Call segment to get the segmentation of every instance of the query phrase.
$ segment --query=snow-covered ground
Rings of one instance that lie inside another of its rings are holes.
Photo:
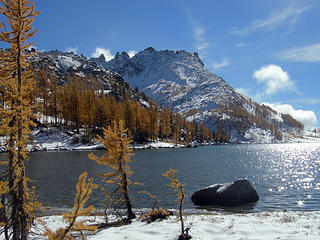
[[[80,151],[102,149],[103,145],[92,140],[88,142],[83,133],[77,134],[68,130],[65,130],[53,127],[54,128],[45,128],[33,130],[34,144],[27,146],[34,151],[73,151],[75,150]],[[320,143],[320,133],[316,133],[309,131],[305,131],[301,134],[297,135],[289,134],[284,134],[282,142],[275,140],[270,131],[257,128],[252,128],[247,131],[245,135],[246,140],[242,143]],[[164,148],[175,148],[184,147],[184,145],[158,141],[156,142],[151,142],[143,144],[134,143],[132,146],[133,149],[141,149]],[[4,143],[5,145],[5,139],[0,136],[0,152],[5,150]],[[239,141],[231,139],[231,142],[239,143]],[[210,145],[208,144],[199,144],[202,145]],[[194,145],[198,145],[196,142]]]
[[[280,141],[276,139],[275,138],[272,134],[270,130],[267,130],[259,128],[251,128],[246,131],[246,132],[244,136],[245,139],[248,139],[243,143],[320,143],[320,133],[315,133],[311,131],[307,130],[302,131],[301,133],[297,133],[295,134],[286,132],[282,132],[284,138]],[[234,142],[238,142],[236,137]]]
[[[161,148],[175,148],[184,147],[184,145],[180,144],[176,145],[173,143],[171,143],[159,141],[157,142],[152,142],[144,144],[134,144],[131,146],[135,149],[144,149]]]
[[[189,233],[194,240],[222,240],[237,239],[258,240],[262,239],[269,240],[276,239],[305,240],[313,240],[320,239],[320,212],[307,212],[291,211],[289,212],[283,211],[281,212],[268,212],[240,214],[222,213],[211,213],[199,215],[187,215],[185,222],[185,226],[190,228]],[[131,224],[118,227],[111,227],[100,230],[94,234],[86,237],[91,240],[120,240],[124,239],[131,240],[174,240],[178,238],[180,228],[180,224],[174,215],[167,220],[159,221],[149,224],[142,222],[138,219],[134,220]],[[61,216],[48,216],[42,218],[49,228],[53,230],[65,226]],[[101,221],[102,217],[90,217],[97,222]],[[45,239],[45,238],[34,235],[29,239]],[[41,226],[37,231],[41,234]]]
[[[95,141],[91,140],[87,143],[85,140],[84,134],[76,134],[72,132],[68,131],[64,131],[60,129],[56,128],[50,128],[46,129],[37,130],[33,131],[34,140],[34,144],[29,146],[30,149],[41,151],[56,151],[65,150],[70,151],[77,150],[81,151],[82,150],[90,150],[101,149],[103,145]],[[152,142],[144,144],[138,144],[136,143],[132,145],[132,149],[138,149],[161,148],[168,148],[183,147],[183,145],[175,145],[174,143],[170,143],[159,141],[155,142]]]

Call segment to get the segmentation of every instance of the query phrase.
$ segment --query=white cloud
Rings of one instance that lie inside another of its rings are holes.
[[[105,60],[108,61],[109,61],[114,58],[114,55],[111,54],[110,49],[106,49],[98,47],[95,50],[95,52],[91,54],[91,57],[97,58],[98,57],[102,54],[105,56]]]
[[[261,103],[268,106],[269,106],[277,111],[282,113],[285,114],[289,114],[294,118],[304,124],[305,128],[309,128],[310,129],[315,127],[317,123],[317,119],[316,115],[313,111],[305,110],[298,110],[294,109],[292,105],[286,104],[279,104],[265,103]]]
[[[198,51],[202,51],[207,49],[209,47],[209,43],[205,37],[206,31],[204,27],[199,25],[194,19],[192,22],[193,28],[193,32],[196,43],[196,47]]]
[[[250,90],[245,88],[238,88],[234,89],[237,90],[235,91],[243,95],[248,97],[249,95]]]
[[[190,20],[192,28],[194,40],[195,40],[196,49],[201,52],[206,53],[206,51],[210,46],[210,44],[206,36],[206,28],[200,24],[199,23],[192,15],[190,10],[189,9],[185,9],[185,11],[187,14]]]
[[[65,52],[70,53],[72,52],[76,54],[79,48],[80,47],[68,47],[65,51]]]
[[[283,71],[281,67],[279,66],[270,64],[262,67],[258,70],[257,70],[253,73],[253,77],[257,80],[257,83],[265,84],[265,93],[268,95],[272,95],[280,91],[291,90],[295,89],[294,83],[291,81],[289,76],[287,72]]]
[[[201,26],[199,26],[199,25],[194,19],[193,22],[193,26],[194,24],[193,30],[195,38],[200,39],[198,40],[203,39],[203,37],[205,33],[205,28]]]
[[[32,45],[27,48],[30,52],[32,49],[38,50],[36,49],[38,48],[34,45]]]
[[[213,63],[212,66],[215,70],[216,69],[230,65],[230,61],[226,60],[221,61],[223,62]]]
[[[282,59],[294,61],[299,62],[320,62],[320,43],[315,44],[302,47],[291,49],[280,52],[276,54],[277,57]]]
[[[128,51],[128,54],[130,58],[131,58],[137,54],[137,51],[133,50],[129,50],[131,51]]]
[[[263,19],[259,19],[255,20],[252,22],[246,27],[242,29],[232,31],[231,33],[235,34],[244,35],[261,30],[266,30],[264,29],[271,30],[275,29],[278,27],[283,26],[288,27],[288,25],[292,25],[296,23],[300,15],[309,10],[313,7],[311,6],[290,6],[280,11],[278,10],[271,13],[267,18]]]

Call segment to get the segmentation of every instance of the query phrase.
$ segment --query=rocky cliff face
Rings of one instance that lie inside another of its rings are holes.
[[[242,96],[236,93],[234,89],[230,86],[221,78],[207,70],[197,53],[189,53],[185,51],[171,51],[167,50],[161,51],[157,51],[150,47],[130,58],[126,52],[118,53],[110,62],[101,61],[101,59],[91,59],[107,69],[110,69],[120,74],[129,82],[131,86],[136,87],[143,91],[161,105],[168,106],[181,113],[185,113],[193,109],[197,109],[200,112],[217,108],[221,106],[232,104],[233,105],[240,105],[244,100]]]

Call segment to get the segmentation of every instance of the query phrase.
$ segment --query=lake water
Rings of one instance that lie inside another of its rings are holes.
[[[167,208],[177,208],[175,193],[167,185],[170,180],[160,175],[171,167],[180,171],[176,174],[181,182],[185,183],[185,191],[188,196],[183,207],[193,211],[201,211],[192,202],[190,198],[194,191],[212,184],[228,182],[242,178],[246,178],[253,183],[261,199],[256,204],[235,210],[257,211],[280,210],[292,210],[305,211],[320,210],[320,144],[262,144],[258,145],[234,145],[208,146],[195,148],[146,150],[139,150],[134,152],[133,161],[130,165],[134,173],[131,178],[142,184],[137,187],[131,187],[130,194],[135,208],[152,208],[152,200],[145,195],[136,194],[137,191],[145,190],[157,196],[160,201],[160,206]],[[33,181],[43,205],[58,208],[68,208],[72,206],[75,193],[75,185],[80,174],[84,170],[88,171],[89,176],[95,176],[95,182],[99,184],[101,179],[95,175],[108,171],[106,167],[100,166],[87,158],[88,152],[37,152],[31,154],[31,159],[27,164],[27,174]],[[101,201],[104,197],[96,190],[89,202],[99,208],[103,207]],[[96,151],[96,155],[101,155],[104,151]]]

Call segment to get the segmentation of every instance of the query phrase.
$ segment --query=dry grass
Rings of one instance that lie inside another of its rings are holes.
[[[153,222],[159,219],[161,220],[166,219],[170,216],[174,215],[173,214],[171,211],[165,210],[161,208],[156,208],[158,209],[153,209],[149,212],[140,216],[140,219],[141,217],[142,221],[147,221],[145,222],[149,223]]]

